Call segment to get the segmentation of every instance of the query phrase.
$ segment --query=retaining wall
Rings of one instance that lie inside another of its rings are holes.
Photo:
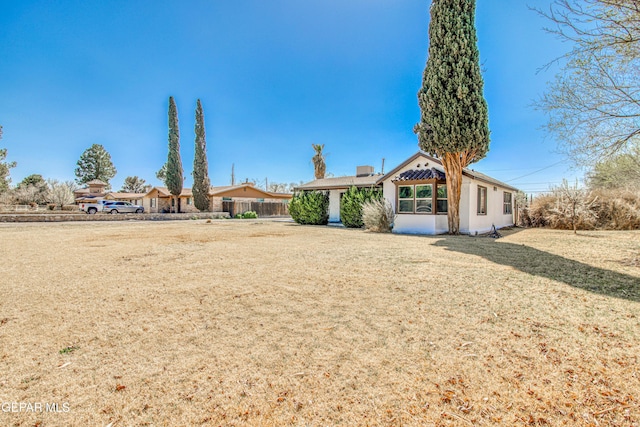
[[[142,221],[147,220],[151,221],[168,220],[212,219],[230,218],[229,213],[225,212],[191,213],[159,213],[137,214],[94,214],[92,215],[88,214],[66,213],[60,212],[61,213],[49,214],[0,214],[0,222],[54,222],[77,221],[116,221],[137,220]]]

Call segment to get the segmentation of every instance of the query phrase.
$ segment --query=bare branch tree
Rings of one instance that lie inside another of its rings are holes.
[[[556,60],[563,63],[562,72],[557,75],[545,94],[536,105],[549,115],[547,130],[559,140],[562,150],[577,162],[584,164],[603,157],[609,157],[628,149],[632,143],[640,139],[640,40],[640,3],[636,0],[555,0],[548,11],[537,10],[554,24],[546,30],[573,45],[572,50]]]
[[[49,202],[58,206],[61,208],[65,205],[69,205],[74,203],[75,199],[74,194],[74,190],[77,188],[73,181],[60,182],[59,180],[51,179],[47,181],[49,189],[47,198]]]

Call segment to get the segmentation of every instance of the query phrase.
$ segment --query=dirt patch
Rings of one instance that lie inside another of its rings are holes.
[[[575,236],[570,232],[543,230],[510,231],[501,239],[438,236],[426,237],[370,233],[326,227],[307,227],[275,222],[213,221],[36,224],[3,226],[0,247],[3,270],[0,281],[0,403],[58,403],[58,412],[0,411],[0,425],[32,426],[83,425],[236,425],[240,426],[325,425],[639,425],[640,270],[622,262],[640,247],[639,232],[591,232]]]

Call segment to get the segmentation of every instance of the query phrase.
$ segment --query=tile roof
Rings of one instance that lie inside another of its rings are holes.
[[[117,192],[110,192],[105,195],[105,197],[107,196],[111,196],[115,199],[139,199],[144,197],[145,193],[137,193]]]
[[[167,187],[153,187],[149,192],[153,191],[154,189],[157,190],[160,195],[165,197],[169,197],[172,195],[171,194]],[[192,193],[191,188],[183,188],[181,194],[180,192],[180,197],[192,197]]]
[[[302,185],[295,187],[295,190],[320,190],[340,188],[348,188],[352,186],[361,187],[378,186],[378,180],[382,175],[371,175],[362,177],[354,176],[350,176],[326,178],[312,181]]]
[[[87,182],[85,183],[88,185],[102,185],[106,186],[108,184],[98,179],[95,179]]]
[[[423,180],[433,179],[434,178],[438,180],[445,180],[445,173],[433,168],[430,169],[409,170],[402,173],[396,177],[392,180],[393,182],[398,181]]]

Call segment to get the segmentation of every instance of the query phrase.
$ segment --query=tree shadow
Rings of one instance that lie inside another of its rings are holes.
[[[448,250],[482,257],[494,263],[510,266],[525,273],[562,282],[574,287],[602,295],[640,302],[640,278],[606,269],[596,267],[523,245],[494,240],[486,237],[473,238],[460,236],[444,236],[433,245]]]

